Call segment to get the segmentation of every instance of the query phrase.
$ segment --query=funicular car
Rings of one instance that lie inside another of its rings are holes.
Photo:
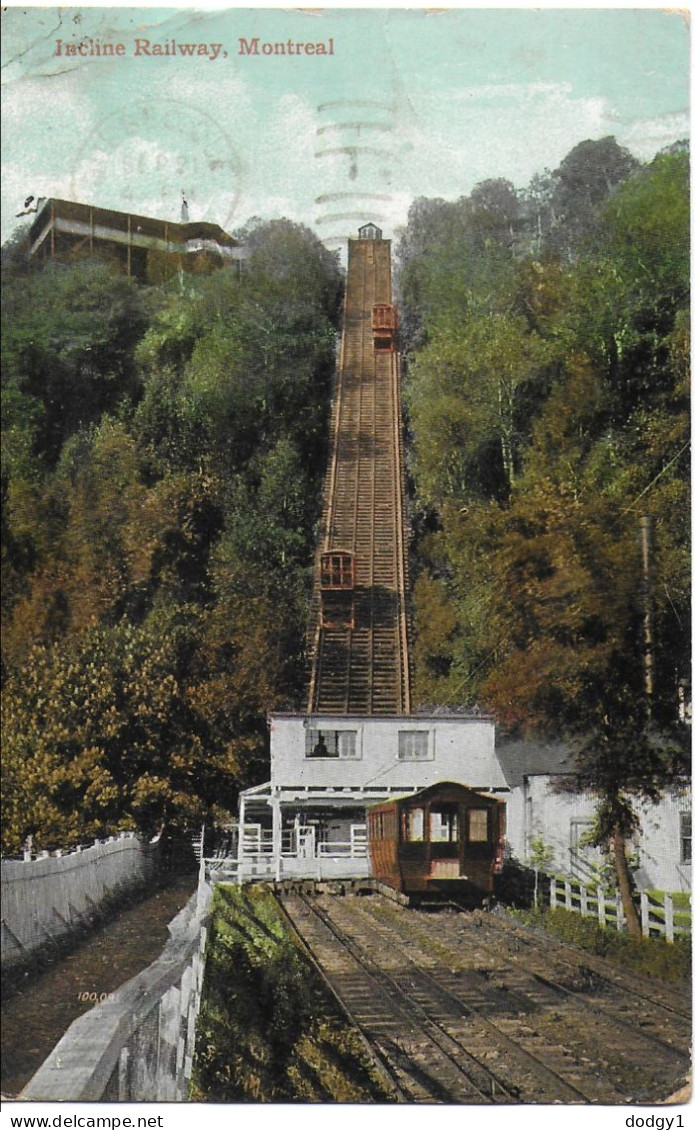
[[[393,351],[395,347],[395,337],[397,325],[396,309],[394,305],[381,303],[373,305],[372,312],[372,328],[374,347],[376,351]]]
[[[322,628],[355,628],[355,588],[356,578],[355,555],[350,551],[342,549],[334,549],[322,553],[320,569],[321,617]]]
[[[501,869],[505,826],[505,803],[497,797],[471,789],[457,782],[445,781],[430,786],[412,794],[371,806],[367,813],[367,833],[372,875],[415,901],[434,894],[451,896],[462,902],[480,902],[494,892],[494,875]]]

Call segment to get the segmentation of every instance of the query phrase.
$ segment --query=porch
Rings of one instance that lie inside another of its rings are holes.
[[[369,866],[365,823],[350,824],[348,840],[333,840],[319,839],[320,829],[314,824],[303,824],[296,817],[293,827],[283,829],[279,852],[276,848],[272,830],[258,823],[246,823],[237,827],[234,835],[222,852],[205,858],[206,872],[210,881],[246,882],[309,878],[318,880],[366,878],[369,874]]]
[[[384,788],[314,787],[280,788],[267,783],[244,791],[240,796],[238,824],[229,828],[225,839],[213,854],[206,856],[206,870],[210,880],[241,883],[259,881],[279,882],[286,879],[342,880],[367,878],[370,873],[366,827],[366,808],[395,790]]]

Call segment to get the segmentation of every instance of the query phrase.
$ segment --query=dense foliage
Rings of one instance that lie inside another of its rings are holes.
[[[18,242],[7,250],[3,267],[2,595],[6,810],[4,850],[15,853],[30,834],[36,847],[55,847],[131,825],[148,832],[167,823],[181,826],[234,809],[238,790],[266,774],[265,713],[301,698],[307,587],[323,465],[341,281],[336,261],[307,229],[279,220],[245,231],[250,257],[240,277],[228,270],[145,288],[92,260],[27,269]],[[424,703],[488,707],[507,729],[576,734],[581,783],[600,790],[599,836],[628,837],[634,825],[630,794],[654,796],[683,769],[684,728],[678,717],[690,687],[688,151],[679,144],[642,167],[611,138],[582,143],[522,192],[505,180],[487,180],[459,201],[417,200],[397,249],[415,534],[416,699]],[[639,519],[653,517],[656,538],[648,587],[640,554]],[[644,644],[647,611],[654,642]]]
[[[410,469],[416,492],[416,697],[423,702],[485,706],[511,731],[576,734],[582,784],[596,787],[604,798],[602,836],[631,834],[633,820],[629,794],[654,795],[683,768],[684,732],[678,713],[690,685],[689,468],[689,196],[687,148],[678,144],[642,168],[610,138],[577,146],[557,169],[519,193],[506,181],[486,182],[458,202],[416,200],[397,253],[407,371],[405,395],[411,433]],[[641,516],[654,518],[655,541],[649,590],[645,583],[639,543]],[[646,656],[644,622],[649,603],[654,639]],[[645,659],[653,663],[653,691],[646,692]]]
[[[149,833],[165,824],[181,827],[235,809],[237,791],[266,773],[266,710],[300,698],[303,684],[303,633],[342,284],[338,263],[309,231],[284,220],[257,226],[248,234],[249,258],[240,277],[231,271],[175,280],[162,287],[142,287],[95,260],[26,269],[15,247],[4,270],[2,490],[3,510],[4,850],[14,854],[31,833],[36,848],[61,847],[129,825]]]
[[[358,1035],[337,1012],[312,964],[281,916],[274,896],[260,887],[235,887],[220,885],[215,891],[200,1015],[196,1029],[196,1058],[194,1064],[192,1098],[211,1102],[383,1102],[391,1099],[366,1056]]]

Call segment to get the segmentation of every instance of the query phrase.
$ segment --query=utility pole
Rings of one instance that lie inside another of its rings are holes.
[[[653,596],[653,560],[654,538],[654,516],[643,516],[639,519],[643,586],[643,631],[644,653],[644,675],[645,689],[648,705],[652,701],[654,689],[654,619]]]

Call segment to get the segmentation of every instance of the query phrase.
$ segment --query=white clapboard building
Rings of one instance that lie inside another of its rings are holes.
[[[264,876],[278,879],[300,876],[319,878],[355,878],[367,875],[366,812],[368,805],[418,790],[442,780],[458,781],[476,789],[507,796],[508,788],[495,751],[493,720],[487,716],[446,713],[387,716],[304,715],[279,713],[270,715],[270,781],[242,792],[239,807],[239,867],[241,880]]]
[[[599,851],[584,842],[596,812],[596,796],[572,789],[573,766],[568,746],[530,741],[502,742],[496,749],[494,724],[490,716],[441,713],[391,717],[319,716],[277,713],[270,716],[270,780],[239,795],[238,875],[239,880],[296,878],[343,879],[366,877],[370,872],[366,844],[366,808],[391,797],[405,795],[446,779],[504,798],[507,811],[507,856],[531,866],[538,842],[551,854],[545,870],[589,881],[604,861]],[[637,865],[634,876],[638,889],[690,891],[692,870],[691,787],[688,782],[669,791],[656,803],[636,802],[640,828],[630,848]]]
[[[592,826],[597,804],[596,795],[573,789],[573,763],[569,746],[530,741],[500,742],[496,752],[509,789],[507,801],[507,843],[509,853],[521,863],[529,864],[533,858],[535,845],[541,845],[549,854],[545,870],[586,881],[593,879],[605,860],[599,849],[587,845],[586,838]],[[690,891],[692,875],[691,845],[692,825],[691,783],[684,781],[682,786],[666,791],[658,802],[636,801],[635,806],[640,826],[630,845],[636,887],[641,890]]]

